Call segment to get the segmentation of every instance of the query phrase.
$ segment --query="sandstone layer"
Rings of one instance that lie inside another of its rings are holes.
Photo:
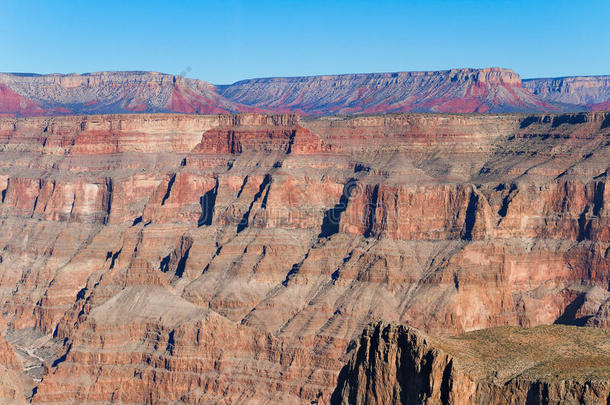
[[[434,338],[407,326],[379,322],[366,328],[358,340],[351,359],[341,372],[331,403],[336,404],[477,404],[495,405],[524,404],[604,404],[610,401],[610,333],[601,329],[564,326],[541,326],[534,328],[500,327],[482,330],[448,338]]]
[[[10,118],[0,119],[0,284],[1,330],[8,343],[0,352],[23,372],[13,391],[40,403],[90,403],[247,402],[329,403],[339,371],[350,355],[349,344],[369,322],[380,319],[408,323],[429,334],[444,335],[503,325],[531,326],[556,323],[607,327],[610,274],[610,114],[599,112],[555,115],[472,115],[396,114],[377,116],[305,118],[292,115],[124,115]]]

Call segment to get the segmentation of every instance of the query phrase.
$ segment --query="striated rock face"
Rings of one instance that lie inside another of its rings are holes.
[[[97,73],[60,75],[60,74],[43,75],[27,74],[0,74],[0,113],[15,116],[33,116],[69,114],[168,112],[208,114],[249,111],[257,109],[239,105],[219,95],[213,85],[203,81],[154,72],[99,72]]]
[[[1,334],[0,337],[0,401],[4,404],[25,404],[25,394],[22,379],[22,365],[17,358],[12,347]]]
[[[358,339],[351,359],[341,372],[330,403],[337,404],[388,404],[392,403],[421,404],[542,404],[601,404],[610,401],[610,333],[599,329],[562,326],[540,326],[532,329],[501,327],[478,331],[448,338],[434,338],[407,326],[380,322],[368,326]]]
[[[410,111],[423,112],[502,112],[555,110],[552,106],[522,88],[520,76],[511,70],[496,68],[485,69],[455,69],[447,71],[361,74],[244,80],[228,86],[220,86],[221,94],[237,102],[270,110],[319,115]]]
[[[40,403],[93,402],[221,402],[329,403],[339,371],[351,354],[349,343],[371,320],[407,322],[427,333],[446,335],[502,325],[531,326],[556,323],[605,325],[610,277],[610,118],[606,112],[553,115],[481,115],[401,114],[349,117],[301,118],[291,114],[189,115],[157,114],[16,118],[0,119],[0,286],[1,330],[24,368],[22,395]]]
[[[326,377],[319,370],[329,367],[327,359],[307,352],[300,342],[276,337],[268,333],[237,324],[207,309],[195,305],[177,296],[164,287],[139,285],[128,287],[90,312],[85,321],[77,325],[81,332],[67,331],[77,337],[71,341],[69,350],[61,365],[50,372],[39,386],[34,402],[53,403],[73,400],[78,403],[111,401],[122,403],[155,403],[173,401],[192,403],[222,401],[233,402],[256,394],[268,393],[264,399],[282,402],[295,402],[297,395],[315,395]],[[311,376],[305,389],[302,379],[307,373]]]
[[[193,114],[250,112],[293,113],[304,115],[361,114],[400,112],[473,113],[605,110],[610,109],[610,89],[608,77],[572,77],[552,79],[533,79],[522,81],[518,74],[511,70],[499,68],[455,69],[444,71],[355,74],[243,80],[230,85],[215,86],[203,81],[154,72],[105,72],[63,75],[57,74],[45,75],[0,73],[0,116],[19,117],[70,114],[147,113],[171,112]]]
[[[610,76],[576,76],[574,77],[530,79],[523,81],[523,86],[528,89],[535,95],[551,103],[576,104],[583,106],[590,110],[606,110],[610,109]]]

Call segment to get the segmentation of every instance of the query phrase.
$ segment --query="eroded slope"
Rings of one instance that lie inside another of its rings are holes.
[[[404,321],[434,334],[449,334],[500,325],[531,326],[556,322],[607,325],[610,242],[608,168],[610,160],[610,120],[605,112],[564,115],[397,115],[303,119],[291,115],[186,116],[180,115],[130,115],[0,120],[1,257],[0,294],[5,334],[19,347],[26,386],[35,386],[34,402],[94,402],[240,401],[328,402],[349,343],[370,320]],[[37,381],[41,369],[29,369],[21,353],[31,353],[46,362],[42,382]]]

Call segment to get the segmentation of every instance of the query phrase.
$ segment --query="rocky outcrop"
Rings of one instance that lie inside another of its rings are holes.
[[[11,345],[5,339],[1,334],[0,337],[0,401],[5,404],[26,404],[25,392],[22,381],[22,365],[17,358]]]
[[[293,113],[305,115],[358,114],[398,112],[468,113],[570,111],[610,109],[610,89],[607,76],[523,80],[512,70],[497,68],[479,69],[453,69],[445,71],[354,74],[242,80],[230,85],[213,85],[204,81],[154,72],[105,72],[66,75],[0,74],[0,116],[46,116],[68,114],[149,113],[171,112],[193,114],[207,114],[248,112]]]
[[[531,329],[508,327],[488,329],[448,338],[434,338],[408,326],[380,322],[368,326],[357,340],[350,360],[340,373],[338,383],[331,400],[331,404],[490,404],[602,404],[610,400],[610,377],[607,366],[610,361],[610,333],[598,329],[561,326],[541,326]]]
[[[289,114],[190,115],[158,114],[16,118],[0,119],[0,285],[1,329],[22,361],[26,395],[36,402],[221,402],[328,403],[351,341],[373,319],[405,322],[433,335],[453,335],[471,330],[506,325],[533,326],[543,324],[603,324],[609,283],[610,213],[608,113],[592,112],[571,114],[499,115],[396,114],[350,117],[304,118]]]
[[[587,325],[592,326],[604,328],[610,330],[610,298],[608,298],[598,306],[597,312],[592,316],[587,319]]]

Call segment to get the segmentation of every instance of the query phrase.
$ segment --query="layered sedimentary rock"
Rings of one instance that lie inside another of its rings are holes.
[[[344,114],[411,111],[420,112],[493,112],[538,111],[552,110],[554,107],[533,95],[522,87],[520,76],[511,70],[496,68],[484,69],[458,69],[434,72],[412,72],[338,75],[244,80],[225,87],[220,87],[222,95],[240,103],[275,111],[295,112],[303,114]]]
[[[3,331],[34,387],[22,390],[37,403],[67,402],[278,401],[285,403],[328,403],[339,371],[351,354],[349,344],[371,320],[405,321],[429,334],[444,335],[502,325],[531,326],[554,323],[606,325],[610,243],[609,205],[610,119],[606,112],[553,115],[469,115],[399,114],[378,116],[303,118],[293,115],[125,115],[18,118],[0,119],[0,219],[0,301]],[[45,368],[28,369],[31,359],[40,358]]]
[[[531,329],[511,327],[501,327],[478,331],[448,338],[434,338],[407,326],[379,322],[366,328],[357,341],[353,356],[341,372],[331,403],[336,404],[478,404],[606,404],[610,399],[610,333],[601,329],[564,326],[541,326]]]
[[[0,337],[0,401],[4,404],[25,404],[25,394],[22,379],[22,365],[17,358],[12,347],[1,334]]]
[[[523,80],[523,86],[528,89],[535,95],[549,102],[577,105],[581,105],[591,110],[606,110],[610,109],[610,76],[575,76],[573,77],[531,79]]]
[[[397,112],[435,112],[472,113],[604,110],[610,108],[610,88],[607,76],[523,80],[513,70],[498,68],[479,69],[455,69],[444,71],[356,74],[254,79],[239,81],[230,85],[213,85],[208,82],[155,72],[105,72],[66,75],[0,74],[0,116],[45,116],[66,114],[149,113],[171,112],[207,114],[212,113],[251,112],[294,113],[305,115],[362,114]]]
[[[213,85],[204,81],[185,78],[181,76],[150,72],[99,72],[80,75],[76,74],[63,75],[59,74],[44,75],[28,74],[0,74],[0,114],[16,116],[38,116],[64,114],[77,114],[167,112],[209,114],[248,111],[256,111],[256,109],[234,103],[218,94]]]

